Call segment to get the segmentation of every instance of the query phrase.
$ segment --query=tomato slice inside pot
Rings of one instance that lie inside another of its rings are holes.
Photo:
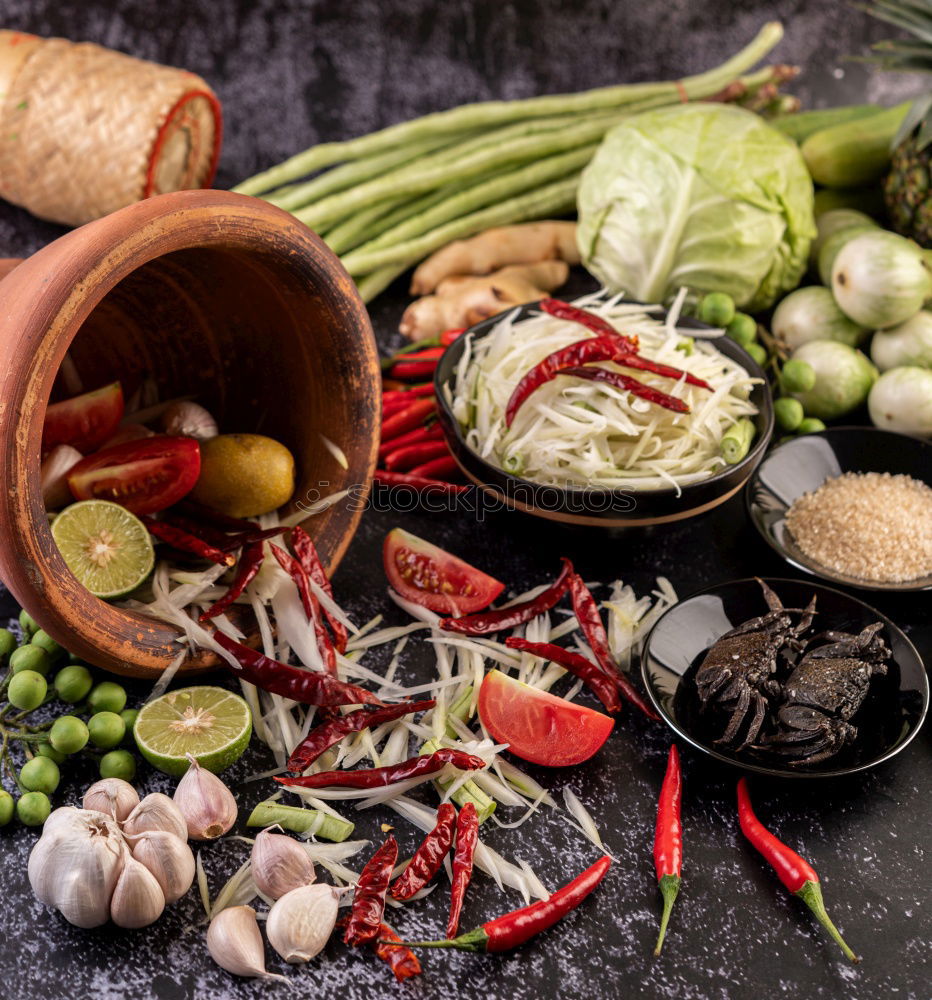
[[[402,597],[438,613],[450,615],[470,614],[486,607],[504,590],[504,584],[444,550],[397,527],[387,535],[383,547],[383,565],[390,584]]]
[[[192,438],[160,435],[112,446],[84,459],[72,468],[68,475],[68,485],[77,500],[100,499],[118,503],[136,514],[152,514],[165,509],[184,497],[195,486],[200,470],[200,452],[198,442]]]
[[[527,685],[494,668],[487,673],[480,688],[477,708],[483,725],[497,742],[509,744],[509,750],[521,759],[537,764],[554,767],[571,766],[589,759],[603,746],[614,725],[614,718]]]
[[[124,401],[120,382],[115,382],[99,389],[48,406],[43,427],[43,451],[47,452],[59,444],[68,444],[83,453],[95,450],[111,437],[122,419],[124,411]]]

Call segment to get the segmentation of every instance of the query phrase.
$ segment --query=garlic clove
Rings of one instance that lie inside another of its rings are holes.
[[[218,426],[212,415],[202,406],[192,401],[179,401],[170,405],[162,415],[162,428],[166,434],[189,436],[201,441],[216,437],[218,433]]]
[[[293,889],[276,901],[269,912],[266,925],[266,931],[269,942],[278,954],[287,962],[294,964],[307,962],[321,952],[331,935],[337,919],[339,891],[327,884],[314,884]]]
[[[251,854],[251,872],[259,892],[273,900],[277,900],[293,889],[313,883],[316,877],[314,866],[305,848],[291,837],[263,830],[256,837]]]
[[[94,810],[104,813],[120,822],[124,822],[139,802],[138,792],[128,782],[117,778],[108,778],[99,781],[89,787],[83,797],[82,805],[85,810]]]
[[[180,781],[173,796],[175,805],[179,808],[187,823],[188,837],[195,840],[210,840],[225,834],[233,825],[237,817],[237,806],[235,798],[225,784],[214,774],[200,766],[194,757],[189,755],[191,765]]]
[[[40,485],[46,510],[56,510],[72,502],[73,497],[67,482],[67,474],[83,457],[79,451],[69,445],[63,444],[54,447],[42,461],[40,473]]]
[[[77,926],[85,928],[100,926],[109,920],[110,901],[128,854],[125,843],[117,825],[111,818],[99,812],[67,808],[55,811],[46,823],[41,836],[30,853],[27,870],[30,883],[37,898],[42,902],[57,908],[68,921]]]
[[[190,889],[195,877],[195,861],[193,853],[187,843],[171,833],[163,831],[144,831],[133,837],[132,850],[132,857],[146,867],[156,880],[164,896],[166,903],[173,903]]]
[[[161,793],[151,793],[143,798],[128,816],[123,825],[124,836],[130,839],[145,831],[159,831],[172,833],[183,841],[187,840],[187,824],[183,815],[170,797]]]
[[[144,865],[130,856],[125,859],[110,902],[110,916],[114,923],[123,928],[141,928],[155,922],[163,912],[166,900],[157,880]]]
[[[224,909],[211,920],[207,933],[207,945],[210,955],[220,967],[235,975],[248,977],[272,978],[282,980],[286,978],[266,972],[262,937],[257,923],[255,910],[248,906],[237,906]]]

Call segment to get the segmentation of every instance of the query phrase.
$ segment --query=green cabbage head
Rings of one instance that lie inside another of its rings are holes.
[[[702,291],[730,293],[738,306],[753,312],[770,306],[781,294],[796,287],[805,271],[810,243],[815,236],[812,183],[797,145],[753,113],[730,105],[696,103],[638,114],[609,131],[582,176],[578,197],[578,240],[584,265],[611,291],[623,291],[644,302],[662,302],[684,285]]]

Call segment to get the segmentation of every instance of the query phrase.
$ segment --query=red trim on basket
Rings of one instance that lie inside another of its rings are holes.
[[[205,98],[212,109],[215,127],[213,147],[207,174],[200,186],[209,189],[214,179],[218,164],[222,140],[223,126],[222,108],[216,95],[208,90],[192,90],[183,94],[169,110],[164,119],[155,138],[147,167],[143,198],[152,197],[155,181],[155,171],[167,137],[169,127],[179,109],[196,98]]]

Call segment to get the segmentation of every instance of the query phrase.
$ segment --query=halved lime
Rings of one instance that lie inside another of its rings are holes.
[[[183,775],[189,766],[188,754],[196,758],[199,764],[217,774],[238,760],[247,747],[252,731],[252,720],[249,707],[241,697],[221,688],[209,686],[195,686],[169,692],[142,707],[135,722],[134,735],[138,749],[147,761],[162,772],[176,777]]]
[[[103,500],[87,500],[70,505],[61,512],[52,523],[51,532],[68,567],[78,580],[93,594],[104,599],[111,599],[127,594],[143,582],[152,570],[155,557],[151,538],[146,528],[138,518],[120,505]]]

